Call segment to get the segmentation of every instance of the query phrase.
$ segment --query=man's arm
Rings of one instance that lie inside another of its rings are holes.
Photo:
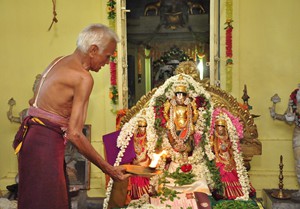
[[[93,81],[91,76],[84,76],[75,84],[73,102],[71,114],[68,128],[67,133],[67,139],[72,142],[79,152],[104,172],[111,176],[115,180],[123,180],[130,175],[124,175],[125,168],[121,167],[116,167],[112,166],[100,155],[86,138],[82,132],[82,128],[83,128],[87,111],[88,102],[89,98],[93,85]]]

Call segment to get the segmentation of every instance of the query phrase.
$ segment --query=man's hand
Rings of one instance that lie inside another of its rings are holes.
[[[132,175],[128,173],[126,173],[126,168],[122,166],[112,166],[112,169],[108,171],[107,175],[108,174],[114,181],[122,181],[126,179]]]

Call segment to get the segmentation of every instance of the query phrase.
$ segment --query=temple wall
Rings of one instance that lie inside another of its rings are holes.
[[[278,188],[278,182],[280,155],[283,155],[283,162],[284,188],[291,189],[298,189],[297,180],[295,173],[292,146],[292,136],[294,125],[290,126],[283,122],[273,120],[270,116],[268,108],[272,106],[271,97],[277,92],[281,98],[281,102],[277,104],[276,111],[281,114],[286,110],[290,93],[295,89],[300,82],[299,77],[300,75],[298,67],[300,64],[298,57],[298,52],[300,45],[299,37],[300,29],[298,21],[300,17],[298,10],[300,2],[296,0],[289,0],[285,2],[269,0],[255,0],[247,1],[241,0],[239,1],[234,1],[233,13],[233,60],[234,64],[233,71],[233,90],[232,94],[240,101],[243,94],[244,85],[247,85],[248,94],[250,97],[249,102],[253,109],[251,113],[261,116],[255,119],[259,135],[259,139],[262,143],[262,155],[253,157],[251,165],[250,178],[258,192],[258,196],[261,196],[261,190],[265,188],[269,189],[274,188]],[[225,21],[225,10],[224,5],[221,5],[221,49],[223,49],[221,56],[221,74],[223,89],[226,77],[224,70],[225,62],[224,52],[225,46],[225,36],[222,25]]]
[[[1,92],[0,103],[0,124],[1,128],[0,135],[0,190],[6,190],[6,186],[14,183],[14,178],[17,172],[17,158],[14,154],[11,146],[13,138],[19,126],[17,123],[11,123],[7,118],[6,113],[9,109],[8,100],[12,97],[17,101],[13,111],[16,117],[19,112],[28,107],[28,101],[32,96],[32,86],[36,75],[42,72],[51,61],[58,56],[71,54],[76,46],[77,34],[88,24],[101,22],[107,25],[106,1],[93,0],[89,1],[82,1],[78,0],[70,1],[57,1],[56,8],[58,23],[54,24],[50,32],[48,29],[52,20],[52,1],[40,1],[38,0],[26,1],[15,0],[17,1],[4,0],[0,2],[0,20],[1,30],[0,37],[1,41],[0,58],[1,61],[0,66],[1,70],[0,85]],[[94,90],[90,100],[88,113],[87,124],[92,124],[92,143],[96,149],[102,153],[103,149],[102,144],[102,135],[109,132],[113,131],[115,127],[115,117],[111,112],[111,107],[108,95],[110,85],[109,74],[109,67],[105,66],[98,74],[92,73],[95,80]],[[103,196],[105,191],[103,186],[104,182],[104,177],[101,171],[94,166],[91,167],[91,188],[89,192],[89,196]]]
[[[291,143],[293,126],[289,126],[281,122],[271,119],[268,108],[272,105],[270,98],[277,92],[283,101],[278,104],[277,110],[279,114],[285,111],[289,95],[297,86],[299,79],[299,68],[300,62],[298,55],[300,44],[298,36],[300,29],[298,22],[300,15],[297,10],[300,5],[300,1],[296,0],[281,1],[277,0],[242,0],[234,1],[233,30],[233,89],[232,93],[240,102],[243,92],[244,84],[246,84],[250,98],[249,102],[253,107],[252,113],[261,116],[255,119],[263,148],[261,156],[255,156],[252,161],[250,174],[253,185],[258,191],[260,197],[262,188],[277,188],[279,169],[279,156],[283,154],[284,162],[284,187],[290,189],[298,188],[294,168]],[[14,183],[14,178],[17,172],[17,161],[11,146],[14,135],[18,128],[18,124],[10,123],[6,115],[8,108],[8,101],[12,96],[17,103],[14,109],[15,115],[28,106],[28,101],[32,95],[32,86],[35,76],[39,73],[57,56],[70,54],[74,50],[77,35],[83,27],[91,23],[100,22],[108,24],[106,16],[106,1],[102,0],[80,1],[57,1],[58,21],[49,32],[47,31],[52,19],[52,2],[35,0],[29,1],[17,1],[4,0],[0,2],[1,47],[0,51],[1,67],[0,87],[1,91],[0,104],[0,123],[1,127],[0,136],[0,190],[5,190],[6,186]],[[97,74],[93,74],[96,83],[90,101],[87,123],[92,124],[92,144],[102,153],[102,135],[114,130],[115,117],[110,111],[111,107],[108,96],[109,82],[109,70],[107,66]],[[91,188],[88,196],[105,196],[104,177],[100,170],[92,166],[91,177]],[[220,39],[221,55],[221,79],[223,88],[226,78],[224,70],[225,60],[224,54],[225,42],[224,26],[225,14],[224,1],[221,1],[221,35]]]

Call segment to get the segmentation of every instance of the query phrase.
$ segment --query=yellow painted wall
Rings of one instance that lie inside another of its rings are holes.
[[[262,188],[277,188],[279,156],[284,155],[284,187],[291,189],[298,188],[294,170],[291,141],[293,126],[289,126],[282,122],[271,120],[268,109],[272,104],[270,99],[276,92],[280,95],[282,100],[277,109],[280,114],[285,111],[289,95],[297,86],[300,77],[298,51],[300,47],[299,35],[300,31],[299,23],[300,15],[297,10],[300,6],[300,1],[296,0],[281,1],[277,0],[233,0],[234,4],[233,41],[234,78],[232,94],[240,101],[245,83],[250,97],[249,103],[253,106],[252,112],[261,116],[255,119],[259,133],[259,138],[263,146],[263,155],[252,158],[251,179],[260,197]],[[18,126],[9,122],[6,116],[8,108],[8,101],[12,96],[17,102],[14,111],[15,115],[26,107],[28,99],[32,96],[31,88],[36,74],[40,73],[54,57],[71,53],[74,49],[78,32],[86,25],[97,22],[107,23],[105,5],[107,1],[101,0],[81,1],[77,0],[69,1],[57,1],[58,22],[50,32],[46,32],[52,20],[52,2],[34,0],[30,1],[10,0],[1,0],[0,5],[0,23],[1,27],[0,38],[1,43],[0,52],[0,65],[1,69],[0,86],[1,91],[0,104],[0,189],[5,191],[5,186],[14,183],[14,177],[17,171],[17,162],[11,147],[11,143]],[[109,87],[109,71],[107,66],[97,74],[94,74],[95,84],[89,107],[87,122],[92,124],[92,143],[98,150],[102,151],[101,135],[114,130],[114,116],[110,113],[111,106],[107,95]],[[90,196],[104,196],[104,180],[101,172],[92,165]],[[224,56],[225,38],[223,28],[225,15],[224,0],[221,0],[221,44],[221,75],[222,87],[226,78],[224,72]]]
[[[16,117],[21,110],[28,107],[28,101],[32,95],[32,85],[37,74],[42,72],[47,65],[57,56],[66,55],[73,52],[76,46],[76,41],[78,33],[86,26],[92,23],[100,23],[108,24],[106,16],[106,1],[102,0],[95,0],[83,1],[79,0],[65,1],[58,0],[56,9],[58,21],[49,32],[47,31],[52,19],[52,0],[47,1],[33,0],[29,1],[13,0],[0,0],[0,25],[1,27],[0,38],[1,45],[0,50],[0,70],[1,68],[0,84],[1,93],[0,102],[0,189],[5,190],[7,185],[13,184],[17,169],[17,161],[11,146],[14,135],[18,128],[18,124],[12,123],[7,119],[6,112],[9,110],[8,101],[12,96],[17,103],[13,110]],[[88,113],[87,123],[92,124],[92,143],[102,154],[102,135],[115,130],[115,117],[110,111],[111,108],[108,96],[109,82],[109,68],[107,66],[98,73],[93,75],[95,82],[94,89],[90,101]],[[90,196],[103,196],[105,192],[103,184],[104,182],[102,172],[98,169],[92,166]]]
[[[254,157],[251,164],[252,167],[250,173],[252,183],[258,192],[259,197],[263,188],[278,188],[279,163],[280,155],[283,155],[283,162],[284,188],[291,189],[298,189],[297,179],[295,173],[292,146],[292,134],[294,126],[290,126],[283,122],[273,120],[270,116],[268,108],[272,106],[271,97],[277,92],[282,100],[277,106],[277,112],[281,114],[286,110],[289,96],[292,91],[297,88],[298,83],[300,83],[300,72],[298,68],[300,64],[299,53],[300,43],[299,38],[300,30],[300,26],[299,22],[300,16],[298,9],[300,5],[300,1],[296,0],[278,1],[280,0],[233,0],[234,19],[233,26],[233,56],[234,67],[233,72],[233,90],[232,94],[240,101],[243,94],[244,83],[247,85],[248,94],[250,98],[249,102],[253,107],[252,113],[261,116],[255,119],[257,126],[259,135],[259,139],[262,143],[262,155]],[[225,9],[224,4],[221,7],[221,62],[222,68],[221,72],[223,88],[226,77],[224,70],[225,57],[225,36],[223,26],[225,19]]]

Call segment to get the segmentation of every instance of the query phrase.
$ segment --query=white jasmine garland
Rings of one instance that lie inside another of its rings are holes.
[[[236,127],[240,126],[240,124],[236,124],[236,126],[233,123],[233,122],[230,118],[227,114],[222,114],[222,116],[225,120],[227,125],[228,135],[232,145],[233,154],[236,165],[236,169],[238,176],[238,178],[242,188],[243,196],[237,197],[236,200],[248,200],[249,198],[250,184],[247,171],[244,165],[242,154],[240,150],[239,142],[239,138],[238,133],[242,130],[237,130],[237,128]],[[214,124],[212,124],[212,129],[214,129]],[[235,121],[235,123],[239,123],[240,122]],[[222,112],[222,110],[216,110]],[[211,133],[213,132],[212,130]]]
[[[239,142],[239,138],[237,135],[237,131],[235,127],[233,125],[231,121],[228,117],[225,117],[226,119],[227,124],[229,124],[228,127],[229,137],[232,144],[233,153],[235,162],[236,162],[236,168],[238,175],[239,181],[242,187],[242,190],[244,195],[235,199],[239,200],[248,200],[249,198],[250,183],[249,180],[247,172],[243,162],[243,158],[238,146]]]
[[[135,130],[137,129],[137,124],[139,116],[140,117],[144,117],[148,124],[148,120],[151,124],[151,120],[147,117],[147,113],[146,115],[142,115],[140,112],[136,117],[131,118],[131,120],[123,126],[117,139],[117,146],[120,150],[115,161],[114,166],[119,166],[121,162],[124,155],[124,153],[133,135]],[[112,188],[113,184],[113,179],[110,178],[110,180],[107,186],[106,194],[106,198],[104,199],[103,208],[106,209],[108,206],[108,202],[110,198]]]
[[[147,126],[146,130],[147,136],[147,140],[148,156],[152,159],[155,152],[156,144],[159,137],[155,125],[156,114],[155,110],[156,100],[158,97],[165,96],[167,100],[171,101],[175,95],[175,87],[180,75],[184,77],[182,83],[188,87],[188,97],[195,98],[200,96],[209,102],[207,110],[203,107],[198,108],[198,118],[195,127],[195,133],[202,135],[201,140],[204,140],[204,149],[199,145],[195,147],[192,155],[188,157],[188,161],[192,166],[192,172],[196,175],[196,179],[201,179],[205,178],[210,188],[213,188],[214,184],[211,173],[207,167],[204,155],[206,155],[209,161],[212,161],[215,157],[208,140],[210,136],[207,129],[203,128],[206,126],[211,127],[211,118],[206,116],[211,116],[213,111],[213,104],[209,93],[197,82],[191,77],[185,74],[181,74],[172,77],[165,81],[163,85],[159,87],[149,101],[147,106],[143,109],[127,123],[122,128],[119,136],[117,140],[117,145],[120,150],[114,165],[118,166],[122,160],[125,150],[129,143],[137,126],[137,118],[144,117],[147,122]],[[245,196],[239,197],[239,199],[247,200],[249,197],[249,181],[245,167],[243,165],[243,159],[239,149],[238,142],[239,138],[236,130],[230,119],[227,116],[226,121],[228,125],[228,131],[230,139],[232,143],[234,157],[236,164],[238,176]],[[166,131],[160,136],[162,139],[162,150],[166,151],[173,161],[180,164],[182,157],[182,155],[174,150],[170,143]],[[113,182],[111,178],[107,186],[106,197],[102,208],[107,209],[108,203],[111,193]],[[156,175],[151,178],[150,181],[151,188],[158,189],[158,181],[161,175]],[[165,163],[164,158],[161,158],[158,165],[157,169],[163,170],[165,167]],[[152,205],[146,203],[141,207],[157,209],[162,209],[162,207],[155,207]]]
[[[194,89],[189,89],[189,94],[187,95],[191,98],[195,98],[201,96],[211,103],[209,110],[202,107],[198,108],[198,118],[195,127],[195,132],[197,132],[203,136],[206,142],[205,150],[202,150],[202,147],[198,145],[193,151],[193,155],[188,157],[188,161],[192,166],[196,168],[197,172],[196,179],[199,179],[205,177],[208,184],[212,187],[214,183],[210,172],[203,157],[205,152],[208,156],[209,161],[210,160],[214,159],[214,155],[208,142],[209,140],[207,132],[204,132],[204,126],[206,125],[206,121],[203,116],[204,114],[211,115],[213,105],[210,99],[210,94],[197,82],[193,80],[190,76],[182,74],[182,75],[173,76],[164,83],[155,93],[149,102],[149,113],[147,110],[147,113],[151,114],[151,118],[155,119],[155,112],[156,98],[160,96],[165,95],[168,100],[172,101],[175,95],[175,86],[179,84],[177,83],[179,76],[183,76],[184,80],[179,85],[185,85],[188,87],[192,86]],[[166,150],[172,161],[181,164],[182,154],[175,151],[170,143],[168,138],[167,133],[162,133],[162,150]],[[150,135],[150,139],[147,144],[148,149],[148,153],[151,157],[155,152],[156,142],[158,137],[154,128],[146,132]],[[164,169],[165,163],[160,163],[159,168]],[[202,169],[197,169],[197,167],[200,168]]]

